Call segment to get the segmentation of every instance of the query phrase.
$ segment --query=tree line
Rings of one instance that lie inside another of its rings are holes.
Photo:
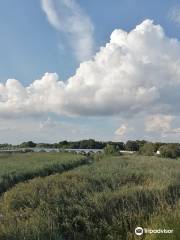
[[[117,142],[109,141],[105,142],[101,141],[97,141],[93,139],[87,139],[89,140],[70,141],[64,140],[57,143],[36,143],[32,141],[30,141],[24,142],[18,145],[14,145],[5,143],[6,144],[0,144],[0,149],[8,149],[29,148],[46,148],[67,149],[106,149],[104,150],[111,153],[115,152],[124,151],[130,151],[137,152],[140,154],[150,156],[154,155],[158,151],[161,156],[174,158],[178,156],[180,156],[180,144],[178,143],[168,143],[156,142],[154,143],[143,140],[128,140],[126,143],[122,142]]]
[[[14,145],[5,143],[6,144],[0,144],[0,149],[4,149],[21,148],[52,148],[71,149],[104,149],[107,144],[115,146],[116,149],[119,150],[135,151],[139,151],[140,146],[146,141],[132,141],[130,140],[125,143],[123,142],[117,142],[109,141],[105,142],[101,141],[97,141],[93,139],[87,139],[89,140],[70,141],[64,140],[57,143],[36,143],[32,141],[30,141],[24,142],[18,145]]]

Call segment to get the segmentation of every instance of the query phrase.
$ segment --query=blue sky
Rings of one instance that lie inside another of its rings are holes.
[[[91,42],[92,47],[87,54],[92,56],[99,51],[99,48],[109,42],[111,33],[116,29],[124,29],[127,33],[147,19],[152,19],[154,23],[161,25],[164,30],[167,37],[180,39],[180,21],[178,21],[180,5],[178,0],[154,0],[150,1],[140,0],[98,0],[100,1],[67,0],[74,3],[71,11],[78,9],[81,20],[85,19],[82,32],[63,27],[63,17],[67,17],[74,14],[74,19],[80,18],[74,13],[68,13],[69,10],[65,8],[67,12],[67,16],[62,14],[62,11],[58,7],[63,6],[65,0],[49,0],[49,2],[57,6],[58,26],[53,25],[48,18],[48,12],[43,8],[40,0],[8,0],[0,2],[0,82],[5,84],[8,79],[16,79],[21,83],[23,87],[27,87],[37,79],[41,79],[46,72],[59,74],[59,80],[66,81],[70,76],[74,76],[78,68],[80,63],[85,61],[82,56],[77,56],[76,51],[84,51],[75,45],[76,41],[82,43],[80,37],[84,38],[88,37],[88,43],[82,42],[88,44]],[[36,141],[58,141],[66,138],[70,139],[91,138],[106,140],[122,140],[144,138],[152,140],[161,139],[164,141],[176,141],[179,137],[178,133],[172,135],[180,128],[178,127],[179,113],[175,110],[168,111],[162,110],[158,116],[157,112],[149,111],[157,125],[162,121],[166,122],[167,131],[164,133],[158,129],[158,134],[152,131],[145,131],[145,123],[141,120],[150,118],[148,113],[143,110],[132,116],[132,113],[121,114],[121,110],[116,114],[112,109],[106,109],[109,114],[101,114],[101,110],[97,111],[89,110],[78,110],[77,113],[66,109],[57,113],[57,111],[41,111],[31,114],[27,114],[25,110],[18,115],[16,110],[15,117],[10,111],[7,115],[0,111],[0,121],[1,125],[0,132],[0,142],[21,142],[30,138]],[[40,126],[39,135],[36,134],[37,131],[28,131],[29,127]],[[113,134],[120,128],[120,134]],[[172,130],[171,135],[168,135],[168,131]],[[22,132],[18,132],[22,125]],[[48,0],[44,0],[47,6]]]
[[[41,8],[40,1],[34,0],[30,1],[26,0],[8,0],[0,2],[0,31],[1,35],[0,44],[0,54],[1,52],[0,63],[1,68],[0,75],[1,82],[6,80],[11,77],[19,79],[25,84],[29,83],[33,80],[38,78],[46,72],[56,72],[65,80],[71,75],[72,75],[79,64],[74,57],[71,51],[69,51],[66,45],[63,41],[63,34],[57,33],[49,24]],[[91,1],[87,1],[79,0],[78,3],[85,9],[86,13],[90,16],[95,27],[95,40],[97,48],[108,42],[111,32],[116,28],[121,28],[128,31],[134,28],[139,23],[148,18],[153,19],[157,23],[163,26],[168,36],[180,38],[180,27],[169,20],[168,15],[169,10],[174,6],[179,5],[179,1],[157,0],[150,1],[140,0],[115,0],[111,1],[107,0]],[[61,43],[65,47],[64,51],[57,46]]]

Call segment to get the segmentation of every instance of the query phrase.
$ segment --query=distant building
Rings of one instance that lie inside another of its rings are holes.
[[[124,150],[120,150],[121,154],[122,153],[132,154],[136,152],[134,151],[130,151]]]

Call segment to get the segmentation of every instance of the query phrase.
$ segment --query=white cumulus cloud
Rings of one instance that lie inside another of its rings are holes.
[[[128,125],[127,124],[123,124],[115,131],[115,135],[119,136],[123,136],[127,133]]]
[[[18,81],[14,79],[10,79],[4,84],[0,83],[0,116],[24,115],[31,114],[38,114],[50,112],[62,115],[102,116],[124,114],[135,114],[141,112],[166,113],[179,115],[179,108],[178,104],[180,101],[180,42],[176,39],[168,38],[160,25],[156,25],[150,20],[146,20],[128,33],[120,29],[115,30],[111,35],[110,42],[100,49],[93,59],[85,62],[81,63],[74,76],[63,82],[56,73],[46,73],[41,79],[33,81],[29,86],[25,87]]]
[[[170,115],[160,115],[160,114],[158,115],[148,116],[145,121],[145,127],[146,131],[151,132],[161,133],[164,136],[166,136],[170,134],[180,134],[180,128],[173,128],[172,126],[172,122],[174,119],[174,117]]]
[[[148,116],[146,119],[145,123],[146,131],[151,132],[166,132],[170,130],[171,129],[171,125],[173,118],[172,116],[168,115],[154,115],[152,116]]]
[[[64,33],[74,51],[77,58],[80,61],[89,59],[92,55],[94,50],[94,41],[93,37],[94,29],[93,23],[89,17],[78,4],[75,0],[41,0],[42,8],[46,15],[50,24],[58,31]]]

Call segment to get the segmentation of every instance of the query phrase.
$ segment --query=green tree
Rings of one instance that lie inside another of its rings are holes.
[[[139,151],[139,146],[137,142],[136,141],[132,141],[130,140],[126,142],[125,149],[128,151]]]
[[[108,155],[118,154],[117,153],[119,152],[116,147],[116,146],[111,144],[107,144],[105,148],[104,149],[104,153]]]
[[[139,146],[139,148],[143,147],[143,145],[144,145],[148,142],[145,140],[136,140],[136,142]]]
[[[160,153],[162,157],[169,158],[176,158],[180,156],[180,152],[178,144],[167,144],[160,147]]]
[[[149,156],[153,156],[157,150],[156,147],[156,145],[152,143],[145,143],[141,148],[140,146],[140,150],[139,150],[141,154]]]
[[[22,142],[24,143],[20,144],[20,147],[25,148],[32,148],[36,147],[36,143],[32,142],[34,141],[29,141],[27,142]]]
[[[64,140],[64,141],[59,142],[59,148],[68,148],[69,146],[69,145],[68,141]]]

